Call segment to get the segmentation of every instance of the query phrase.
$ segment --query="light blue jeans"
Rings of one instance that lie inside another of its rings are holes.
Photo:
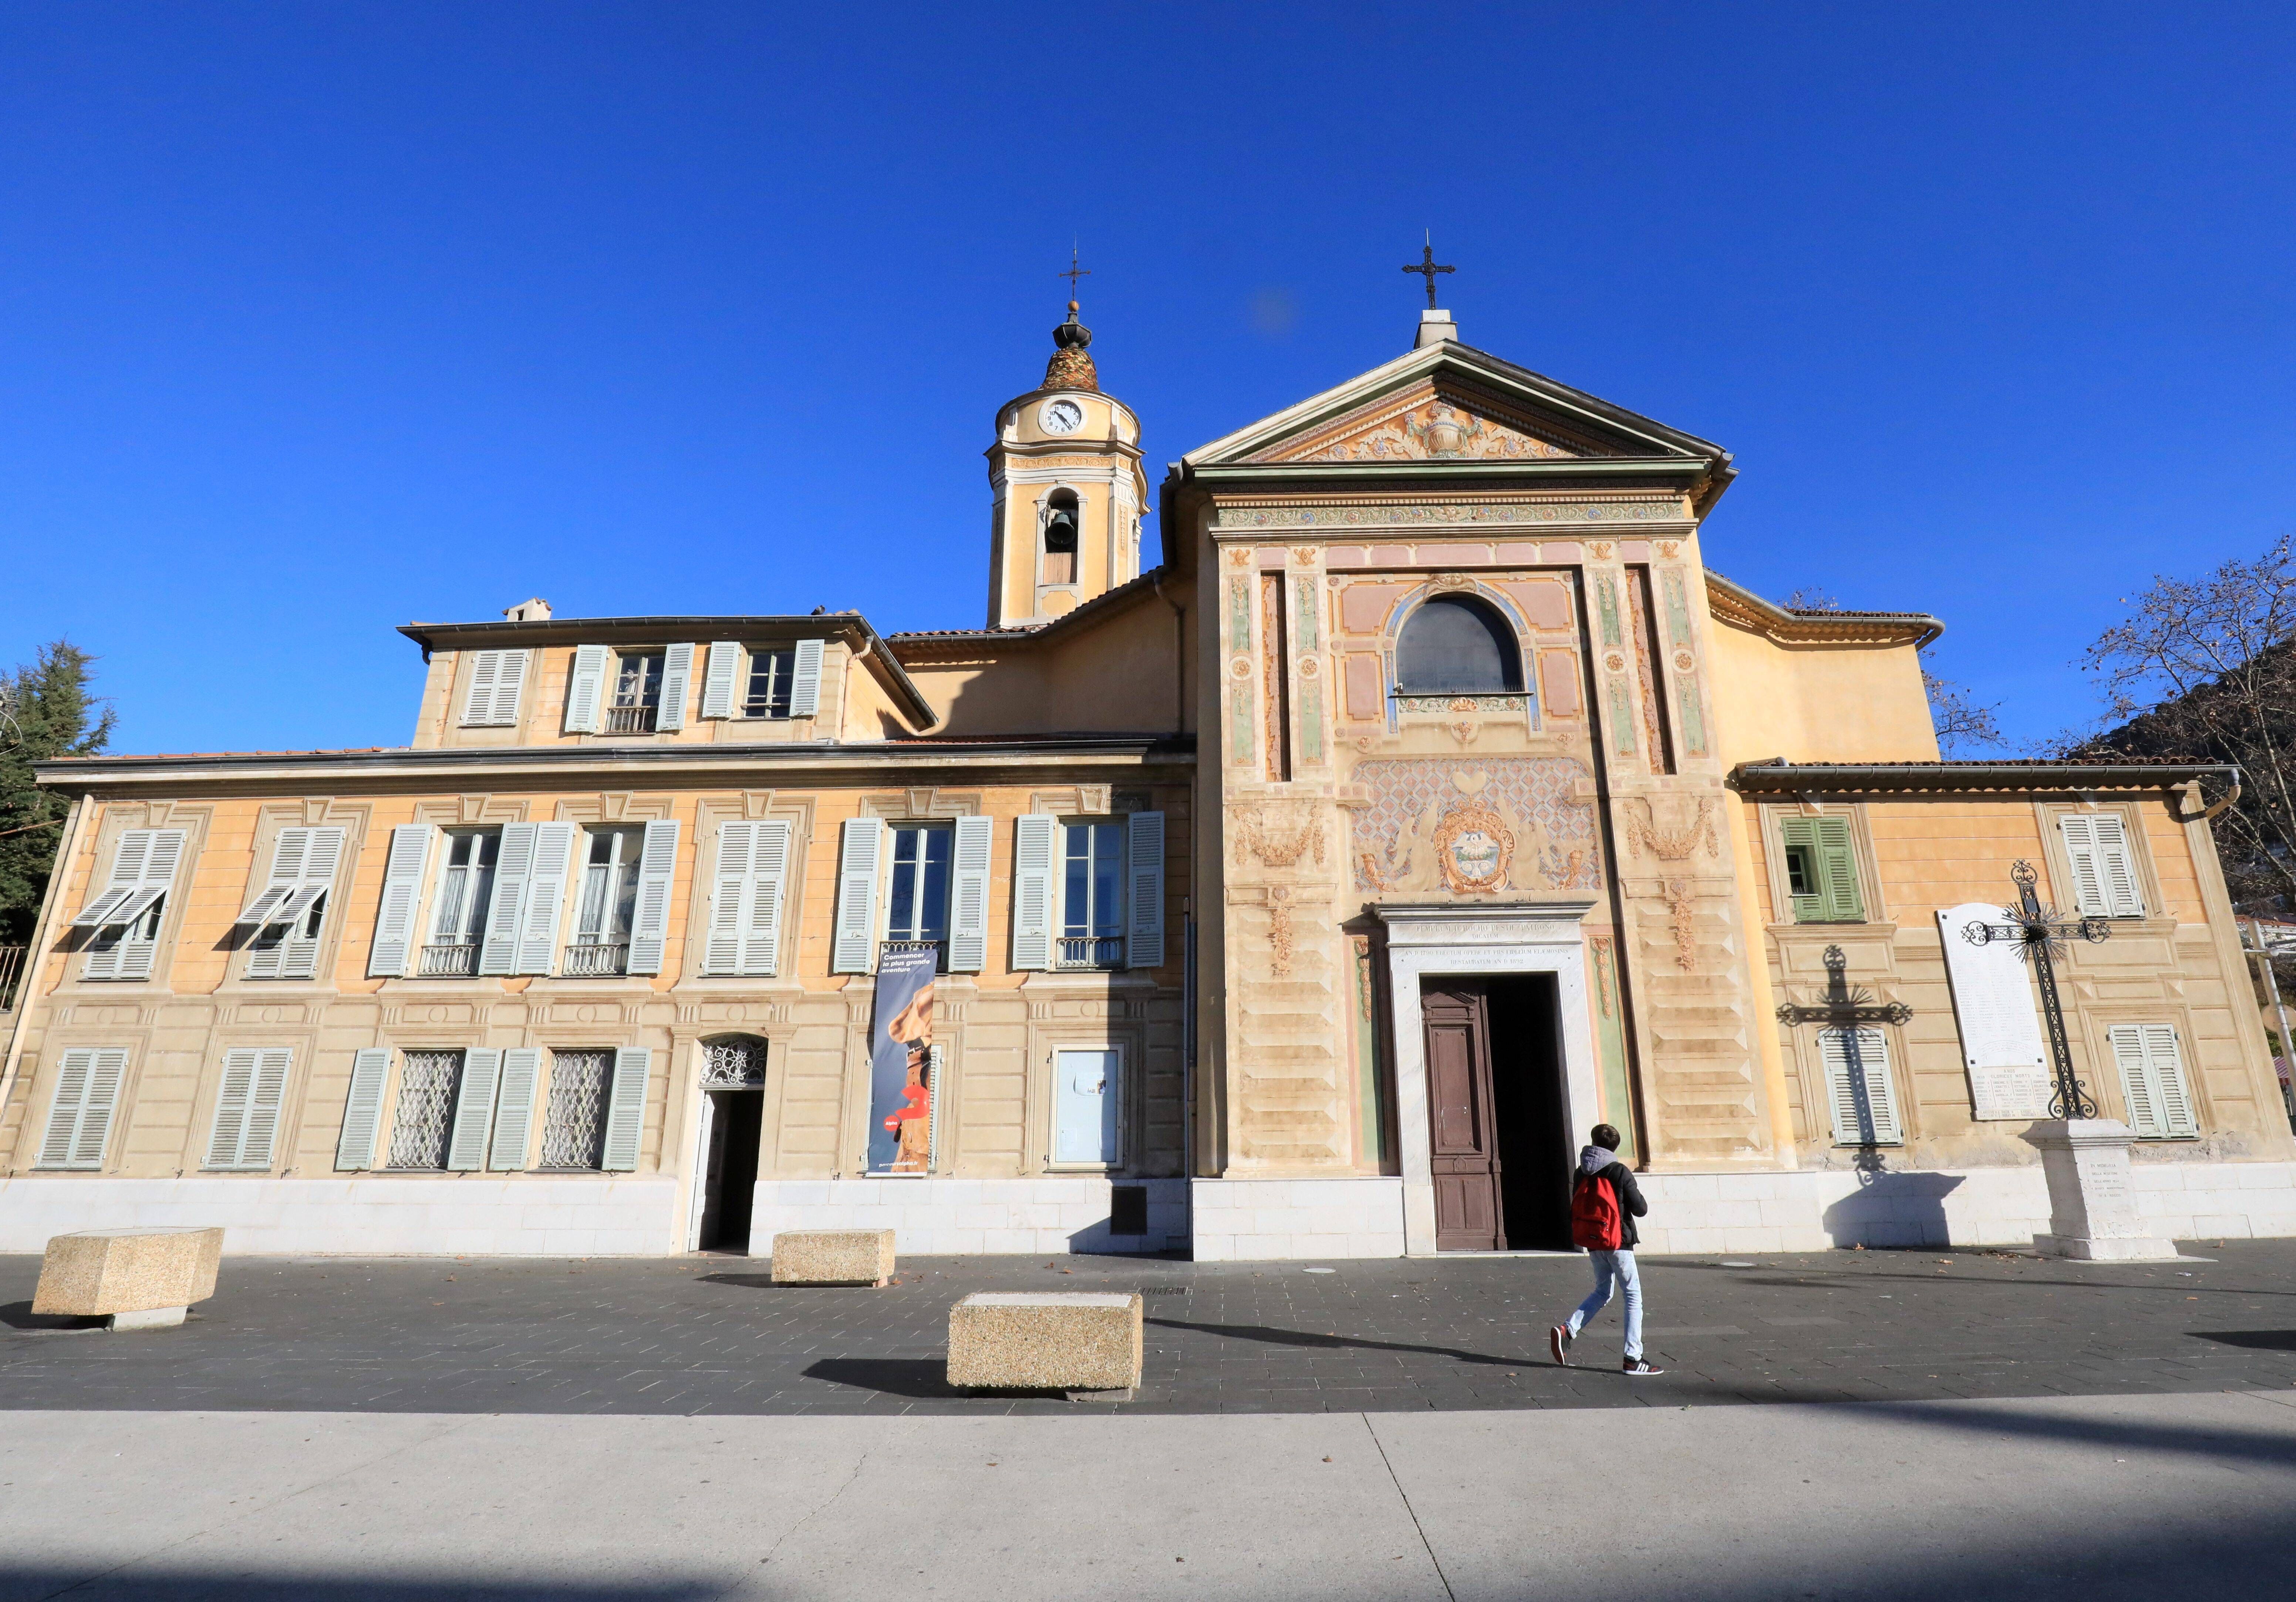
[[[1596,1279],[1593,1292],[1570,1315],[1566,1327],[1573,1337],[1611,1301],[1614,1283],[1623,1288],[1625,1327],[1623,1355],[1629,1361],[1642,1358],[1642,1301],[1637,1268],[1632,1250],[1590,1250],[1588,1253]]]

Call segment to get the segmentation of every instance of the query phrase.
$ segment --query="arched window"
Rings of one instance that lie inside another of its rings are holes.
[[[1488,604],[1464,596],[1439,596],[1425,602],[1405,624],[1398,642],[1397,665],[1399,688],[1409,694],[1439,693],[1489,694],[1520,692],[1523,686],[1521,660],[1512,629]]]
[[[1050,584],[1067,584],[1076,581],[1079,511],[1078,497],[1073,490],[1057,489],[1048,497],[1046,516],[1044,529],[1044,582]]]

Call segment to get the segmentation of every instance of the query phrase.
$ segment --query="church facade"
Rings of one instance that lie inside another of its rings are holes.
[[[1724,449],[1469,347],[1432,311],[1406,355],[1181,457],[1157,491],[1160,561],[1147,559],[1140,421],[1103,390],[1073,305],[1042,385],[996,412],[984,626],[882,637],[858,613],[567,619],[532,601],[492,621],[406,626],[426,668],[411,743],[390,750],[97,758],[41,769],[74,802],[0,1082],[0,1250],[34,1250],[55,1231],[137,1222],[223,1223],[232,1251],[588,1254],[755,1249],[781,1228],[892,1227],[908,1253],[1188,1252],[1201,1259],[1336,1257],[1567,1247],[1567,1175],[1588,1125],[1617,1124],[1653,1204],[1645,1251],[2030,1241],[2050,1212],[2031,1129],[2052,1094],[2038,989],[2013,952],[1966,936],[2019,894],[2013,871],[2091,929],[2059,959],[2068,1049],[2099,1110],[2132,1126],[2139,1210],[2177,1236],[2296,1233],[2296,1159],[2206,820],[2237,776],[2226,770],[1939,761],[1916,654],[1941,628],[1922,614],[1785,611],[1706,567],[1700,527],[1737,471]]]

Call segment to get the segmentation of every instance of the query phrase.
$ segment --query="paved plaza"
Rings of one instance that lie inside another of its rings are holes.
[[[117,1336],[29,1315],[32,1261],[0,1262],[0,1397],[10,1448],[0,1474],[0,1602],[253,1598],[257,1602],[701,1602],[704,1598],[1472,1598],[1662,1597],[1696,1602],[1997,1597],[2025,1602],[2130,1602],[2201,1586],[2218,1598],[2287,1596],[2296,1537],[2296,1243],[2201,1242],[2186,1249],[2217,1261],[2111,1268],[1942,1251],[1647,1263],[1652,1354],[1673,1371],[1634,1383],[1615,1373],[1616,1312],[1579,1345],[1587,1366],[1559,1371],[1543,1358],[1543,1328],[1582,1293],[1584,1262],[1557,1257],[1250,1266],[1110,1259],[912,1261],[888,1290],[775,1289],[742,1260],[507,1261],[227,1260],[219,1294],[182,1329]],[[1041,1286],[1149,1291],[1148,1376],[1133,1405],[951,1396],[938,1377],[947,1306],[967,1290]]]

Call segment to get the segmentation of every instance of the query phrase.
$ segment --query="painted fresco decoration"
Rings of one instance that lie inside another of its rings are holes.
[[[1253,459],[1292,462],[1460,459],[1543,459],[1617,454],[1550,418],[1535,416],[1485,394],[1457,391],[1424,381],[1372,402],[1321,427],[1277,443]]]
[[[1434,759],[1379,759],[1357,762],[1353,775],[1367,802],[1352,809],[1350,859],[1357,888],[1367,891],[1485,894],[1599,889],[1603,882],[1594,809],[1579,794],[1591,789],[1591,773],[1572,757],[1487,759],[1472,766]]]

